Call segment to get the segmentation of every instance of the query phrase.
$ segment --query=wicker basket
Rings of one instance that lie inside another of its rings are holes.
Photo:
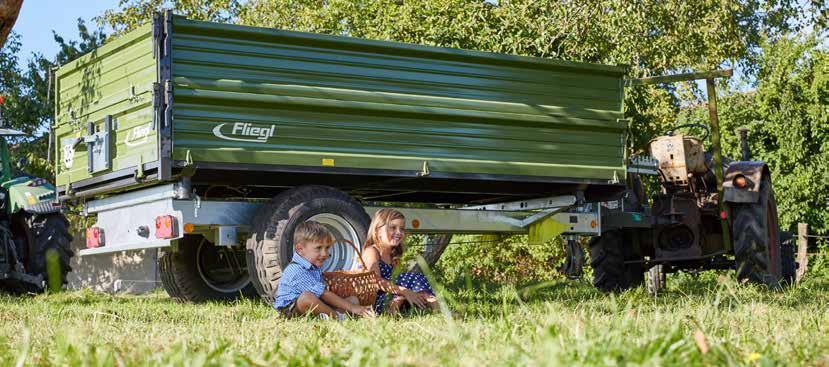
[[[351,241],[345,240],[341,241],[346,242],[354,249],[364,270],[345,270],[328,272],[324,272],[323,276],[329,290],[334,293],[343,298],[354,296],[359,299],[359,304],[363,306],[369,306],[374,305],[379,287],[376,273],[370,271],[363,261],[361,252],[357,248]]]

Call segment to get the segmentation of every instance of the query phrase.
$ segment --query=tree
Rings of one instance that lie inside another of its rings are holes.
[[[738,136],[733,132],[741,127],[749,128],[749,143],[752,159],[765,161],[769,164],[775,189],[781,228],[794,230],[797,222],[807,222],[813,230],[823,234],[829,230],[829,121],[829,51],[818,46],[818,41],[815,36],[792,35],[763,43],[761,55],[757,65],[758,71],[755,91],[726,91],[720,103],[720,120],[723,133],[723,154],[735,158],[740,156]],[[689,107],[682,112],[679,118],[686,122],[706,123],[707,119],[707,108],[703,105]]]
[[[29,164],[21,168],[34,175],[51,179],[53,175],[53,168],[47,159],[48,141],[48,131],[54,118],[54,90],[51,84],[52,70],[102,45],[107,40],[103,30],[90,31],[82,19],[78,19],[78,31],[79,41],[68,41],[63,37],[53,32],[54,39],[59,47],[59,52],[50,60],[39,54],[34,54],[32,59],[23,67],[19,58],[20,43],[18,35],[13,34],[0,52],[0,93],[6,97],[6,103],[0,115],[7,126],[26,132],[27,137],[10,139],[12,144],[12,155],[19,158],[26,158]]]
[[[4,44],[15,23],[22,5],[22,0],[4,0],[0,2],[0,47]]]
[[[798,221],[806,222],[823,233],[829,229],[829,148],[829,51],[817,48],[814,38],[803,41],[794,38],[778,40],[774,45],[769,44],[761,62],[760,82],[758,86],[756,101],[761,119],[753,124],[758,137],[751,147],[757,151],[757,156],[770,164],[776,174],[774,183],[785,190],[779,201],[782,222],[791,226]]]
[[[740,65],[753,74],[762,36],[776,37],[797,27],[825,6],[820,0],[806,12],[791,0],[749,0],[729,2],[691,1],[634,2],[618,0],[570,2],[521,0],[499,1],[444,0],[379,0],[375,1],[327,0],[252,0],[240,10],[239,22],[243,24],[387,40],[579,61],[630,65],[632,78],[680,71],[714,69],[726,65]],[[632,147],[641,151],[649,139],[673,123],[681,103],[671,87],[643,86],[627,90],[626,113],[631,119]]]
[[[241,6],[239,0],[174,0],[170,1],[162,0],[120,0],[117,9],[108,10],[97,19],[99,23],[111,26],[116,35],[123,34],[151,21],[155,13],[167,9],[175,10],[176,14],[182,15],[194,19],[228,23],[235,20]]]

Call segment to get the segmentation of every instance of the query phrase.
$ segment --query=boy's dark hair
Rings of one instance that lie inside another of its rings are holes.
[[[295,229],[293,239],[294,246],[301,243],[311,242],[328,244],[332,244],[334,241],[333,237],[325,226],[318,222],[312,221],[307,221],[298,225]]]

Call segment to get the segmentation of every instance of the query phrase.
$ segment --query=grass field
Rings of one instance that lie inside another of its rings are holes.
[[[176,304],[162,292],[144,296],[113,296],[85,291],[23,297],[0,296],[0,365],[226,365],[361,366],[416,365],[431,366],[462,365],[829,365],[829,278],[813,276],[796,288],[773,293],[753,286],[739,286],[728,273],[710,273],[697,277],[678,275],[669,277],[669,291],[655,299],[641,289],[614,296],[597,293],[585,282],[559,281],[520,287],[447,287],[454,318],[444,314],[336,322],[311,319],[283,320],[265,304],[249,300],[228,304]]]

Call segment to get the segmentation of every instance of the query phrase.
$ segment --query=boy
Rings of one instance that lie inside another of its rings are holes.
[[[342,314],[336,310],[349,312],[356,315],[370,316],[374,313],[370,306],[359,306],[355,300],[346,300],[327,290],[323,280],[321,267],[329,255],[329,251],[334,241],[327,229],[320,223],[312,221],[308,221],[298,225],[295,231],[293,239],[295,250],[291,263],[284,269],[277,290],[274,306],[282,315],[289,317],[303,315],[309,312],[315,315],[327,315],[322,317],[342,318]]]

